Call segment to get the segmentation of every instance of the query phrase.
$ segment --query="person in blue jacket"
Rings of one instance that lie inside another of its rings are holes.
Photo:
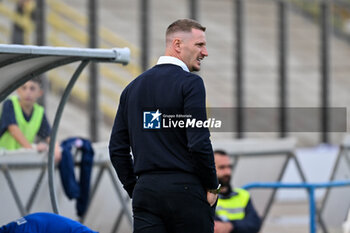
[[[219,150],[215,150],[214,153],[217,175],[219,181],[221,185],[218,202],[217,204],[214,231],[216,233],[255,233],[259,232],[261,225],[261,221],[254,207],[248,191],[238,188],[232,188],[230,184],[232,171],[232,163],[230,158],[225,151]]]
[[[98,233],[92,230],[78,222],[68,218],[56,214],[50,213],[34,213],[25,216],[4,226],[0,227],[0,233]]]

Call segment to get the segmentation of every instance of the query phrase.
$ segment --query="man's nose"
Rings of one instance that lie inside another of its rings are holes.
[[[226,169],[222,172],[226,175],[230,175],[231,174],[231,170],[230,169]]]
[[[208,52],[206,47],[204,46],[202,49],[201,54],[204,56],[208,56]]]

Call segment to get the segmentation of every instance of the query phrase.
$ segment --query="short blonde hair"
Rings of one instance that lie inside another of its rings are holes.
[[[202,30],[204,33],[206,29],[207,28],[203,26],[198,22],[194,20],[190,19],[180,19],[178,20],[177,20],[168,26],[167,30],[166,31],[166,36],[167,36],[176,32],[191,32],[192,28]]]

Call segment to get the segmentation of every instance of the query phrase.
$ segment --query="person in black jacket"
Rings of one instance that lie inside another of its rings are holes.
[[[232,188],[230,184],[232,171],[232,163],[230,158],[224,150],[215,150],[214,152],[217,174],[221,187],[219,195],[219,199],[217,204],[215,222],[215,233],[255,233],[259,232],[261,225],[261,221],[254,207],[248,191],[238,188]]]
[[[207,120],[205,105],[205,87],[201,77],[190,72],[200,70],[202,59],[209,55],[206,48],[205,28],[196,21],[188,19],[182,19],[174,22],[167,28],[165,56],[159,58],[157,65],[141,74],[126,87],[122,93],[110,140],[109,148],[111,161],[124,188],[132,200],[134,223],[134,233],[153,233],[164,232],[185,233],[205,233],[213,232],[215,211],[218,188],[213,152],[208,128],[200,127],[193,122],[202,122]]]

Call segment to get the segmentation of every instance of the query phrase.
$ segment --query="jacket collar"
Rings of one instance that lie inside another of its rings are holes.
[[[175,57],[169,56],[161,56],[158,60],[157,65],[162,64],[171,64],[179,66],[185,71],[189,72],[189,70],[185,63],[179,59]]]

